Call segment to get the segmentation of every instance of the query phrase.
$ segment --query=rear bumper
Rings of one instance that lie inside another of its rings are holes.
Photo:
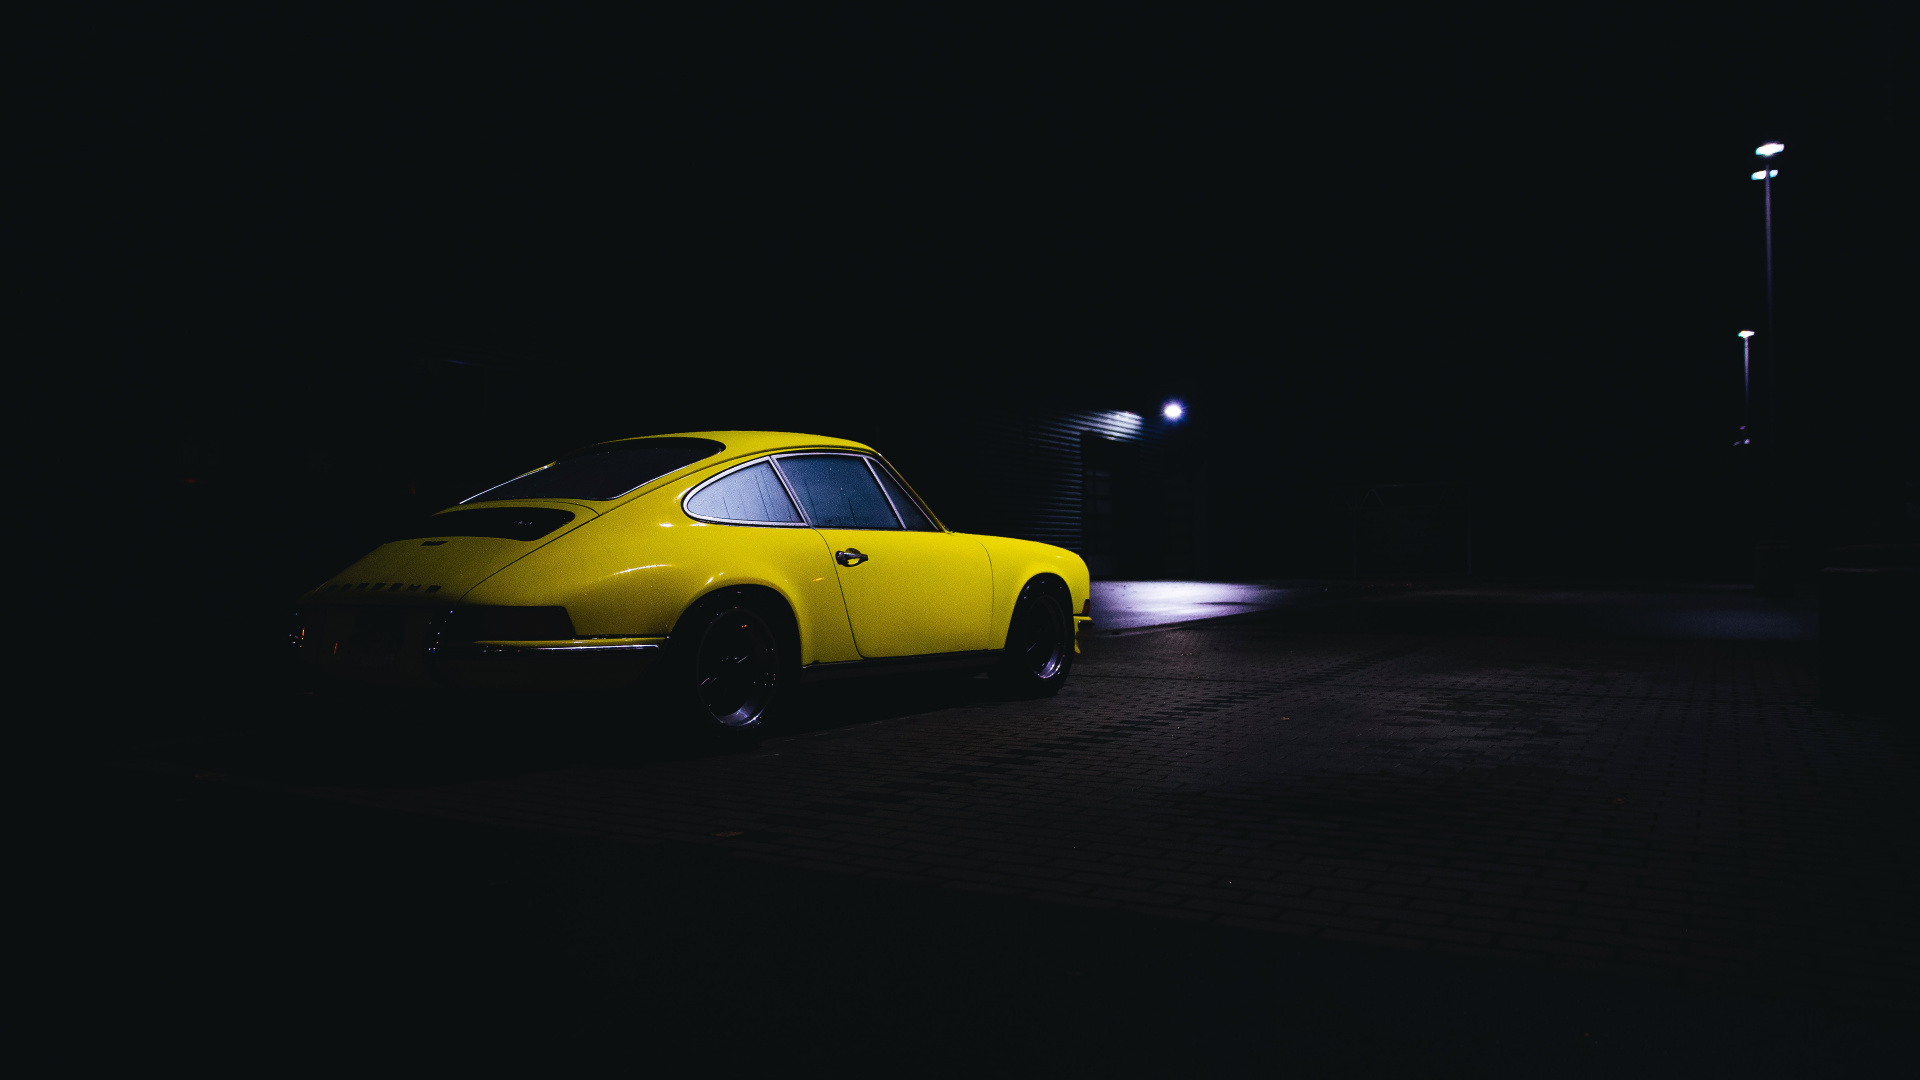
[[[1081,643],[1083,636],[1090,632],[1093,625],[1093,618],[1088,615],[1074,615],[1074,649],[1076,656],[1082,653]]]
[[[477,689],[578,690],[609,689],[631,683],[646,675],[660,656],[665,638],[578,639],[555,642],[478,642],[439,646],[428,659],[428,668],[448,686]]]
[[[569,640],[448,642],[444,639],[448,613],[445,608],[340,606],[302,610],[292,640],[299,666],[310,674],[359,685],[422,688],[445,687],[485,690],[593,690],[620,687],[641,678],[657,662],[665,637],[574,638]]]

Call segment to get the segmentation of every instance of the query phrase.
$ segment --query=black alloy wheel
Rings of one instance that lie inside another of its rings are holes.
[[[1043,580],[1027,583],[1016,602],[1002,658],[992,676],[1010,691],[1024,696],[1041,697],[1057,693],[1071,668],[1073,653],[1073,619],[1062,589]]]
[[[768,616],[746,601],[722,600],[691,612],[675,635],[685,643],[675,677],[693,720],[708,732],[730,739],[758,733],[779,695],[785,666],[781,639]]]

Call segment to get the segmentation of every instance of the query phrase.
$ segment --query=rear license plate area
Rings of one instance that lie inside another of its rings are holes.
[[[400,608],[386,609],[375,608],[355,610],[353,627],[348,637],[348,660],[353,666],[391,671],[397,664],[405,627],[405,610]]]

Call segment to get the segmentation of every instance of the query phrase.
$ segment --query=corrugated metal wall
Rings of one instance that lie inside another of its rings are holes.
[[[1148,452],[1161,441],[1159,430],[1136,413],[1112,410],[1080,410],[1050,412],[1004,413],[980,423],[973,434],[986,459],[981,463],[995,479],[993,503],[982,507],[983,531],[1052,543],[1086,555],[1086,502],[1089,480],[1082,439],[1091,438],[1136,445]]]
[[[886,452],[950,527],[967,532],[1023,538],[1057,545],[1082,554],[1097,578],[1202,575],[1208,566],[1205,485],[1182,463],[1181,440],[1166,420],[1121,410],[1037,405],[1018,409],[995,407],[969,412],[961,402],[944,402],[890,418],[891,427],[868,424],[865,440]]]

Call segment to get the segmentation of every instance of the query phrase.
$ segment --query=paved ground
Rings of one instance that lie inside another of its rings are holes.
[[[883,984],[919,962],[963,968],[1008,1011],[975,1021],[1018,1027],[1066,998],[1107,1005],[1062,1013],[1097,1027],[1197,980],[1246,992],[1182,991],[1164,1013],[1220,1050],[1217,1072],[1248,1069],[1278,1043],[1334,1061],[1427,1061],[1407,1033],[1450,1046],[1447,1072],[1535,1074],[1544,1067],[1681,1071],[1691,1039],[1751,1071],[1841,1071],[1896,1048],[1917,996],[1916,741],[1904,722],[1816,709],[1804,613],[1722,593],[1610,594],[1509,590],[1449,596],[1415,592],[1320,608],[1282,608],[1178,630],[1096,639],[1059,698],[1032,703],[994,700],[981,680],[818,691],[757,751],[721,756],[688,753],[609,724],[552,726],[547,701],[513,704],[485,716],[411,713],[342,735],[333,717],[270,709],[216,735],[123,758],[114,776],[201,777],[188,799],[206,824],[258,813],[263,798],[310,816],[376,814],[380,836],[430,821],[593,845],[595,866],[659,854],[640,893],[655,899],[695,878],[755,909],[853,910],[938,954],[876,964]],[[956,927],[970,957],[1021,941],[1020,957],[1068,948],[1035,968],[980,969],[888,920],[907,911]],[[635,933],[618,902],[602,898],[591,937]],[[1481,1009],[1544,1010],[1520,1032]],[[1113,967],[1118,949],[1188,961]],[[885,951],[834,915],[826,918],[873,956]],[[1074,980],[1100,964],[1107,990],[1091,994]],[[1101,1045],[1136,1047],[1133,1026]],[[938,992],[907,979],[904,1001]],[[1342,1006],[1306,999],[1302,979]],[[1378,1000],[1396,1011],[1355,1021]],[[1603,1021],[1609,1050],[1587,1041]],[[783,898],[833,895],[815,906]]]

